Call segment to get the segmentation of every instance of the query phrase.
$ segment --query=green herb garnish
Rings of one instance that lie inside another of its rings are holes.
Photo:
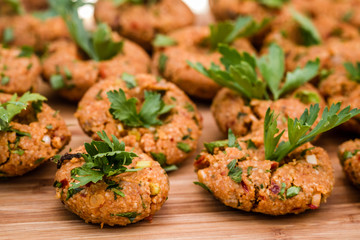
[[[52,9],[53,9],[63,18],[67,25],[69,31],[73,39],[82,50],[92,59],[96,61],[108,60],[112,58],[122,51],[123,45],[123,41],[116,42],[112,40],[111,29],[106,24],[102,23],[98,25],[95,31],[91,34],[86,30],[81,19],[79,18],[78,13],[78,8],[84,4],[82,1],[64,0],[60,1],[53,0],[49,2]]]
[[[31,102],[45,101],[47,99],[39,94],[26,92],[25,94],[18,99],[17,94],[13,95],[10,100],[0,105],[0,131],[12,131],[10,124],[13,118],[23,110],[27,108]]]
[[[311,131],[310,129],[315,122],[319,114],[320,109],[319,104],[311,105],[310,108],[305,110],[300,119],[294,118],[296,119],[288,118],[288,141],[278,144],[282,135],[284,134],[285,130],[280,133],[277,127],[277,117],[274,116],[274,112],[271,112],[269,107],[266,113],[264,125],[264,135],[265,155],[265,159],[279,162],[287,155],[300,146],[313,140],[316,136],[333,128],[347,121],[360,113],[359,109],[350,110],[350,105],[340,111],[341,103],[331,105],[329,110],[327,106],[323,111],[321,119],[315,127]]]
[[[285,56],[283,51],[277,44],[271,44],[269,48],[269,53],[256,60],[253,56],[246,52],[240,53],[235,49],[220,43],[218,50],[222,55],[221,62],[225,68],[223,71],[217,64],[212,64],[210,68],[206,69],[202,64],[198,63],[194,64],[190,62],[187,63],[193,68],[222,86],[229,88],[249,100],[254,99],[269,99],[270,92],[274,100],[276,100],[287,93],[297,88],[313,78],[317,75],[319,67],[319,60],[314,61],[309,61],[303,69],[298,68],[291,72],[285,73]],[[264,81],[258,77],[256,67],[258,67],[264,79]]]
[[[192,152],[191,151],[192,149],[191,148],[187,143],[181,142],[177,142],[177,148],[186,153]]]
[[[167,159],[166,160],[166,155],[162,153],[158,153],[150,152],[151,156],[157,161],[166,172],[174,171],[178,169],[176,165],[169,165],[166,163]]]
[[[166,66],[166,65],[168,58],[165,54],[161,53],[159,58],[158,65],[159,71],[162,75],[164,73]]]
[[[303,44],[306,46],[316,45],[321,44],[322,40],[320,35],[316,28],[313,24],[311,20],[309,18],[295,10],[296,9],[291,8],[290,11],[294,20],[299,24],[303,39]]]
[[[13,28],[9,27],[8,27],[3,30],[3,37],[2,41],[4,45],[5,46],[6,46],[14,40],[14,33]]]
[[[137,83],[134,75],[129,74],[127,73],[123,73],[121,77],[121,79],[125,82],[128,89],[132,89],[136,87],[137,87]]]
[[[242,168],[240,168],[236,166],[237,162],[237,159],[233,159],[227,166],[227,167],[229,170],[228,175],[231,179],[237,183],[240,183],[242,180],[242,172],[243,174]]]
[[[118,175],[125,172],[136,171],[141,169],[129,169],[126,167],[132,163],[133,158],[138,156],[134,153],[125,151],[125,146],[124,141],[120,143],[118,139],[112,134],[112,142],[103,130],[103,133],[97,132],[102,141],[92,141],[90,144],[85,142],[85,148],[88,153],[81,156],[85,159],[85,163],[80,167],[75,168],[71,170],[71,177],[78,181],[73,183],[72,183],[68,190],[68,197],[70,192],[79,190],[81,191],[82,187],[91,182],[96,183],[102,180],[106,180],[110,177]]]
[[[50,84],[52,89],[57,90],[62,89],[66,87],[66,85],[63,79],[62,75],[58,74],[57,74],[50,76]]]
[[[225,44],[229,44],[233,42],[236,38],[243,37],[249,37],[255,34],[264,28],[269,23],[269,19],[265,19],[260,23],[256,23],[250,15],[245,17],[238,17],[235,22],[228,21],[222,22],[215,24],[210,25],[210,36],[204,40],[204,44],[210,46],[211,50],[215,50],[220,43]]]
[[[295,196],[298,195],[301,190],[301,187],[295,186],[291,186],[291,187],[287,189],[286,194],[286,198],[288,198],[286,199],[291,198]]]
[[[353,64],[350,62],[346,62],[345,61],[344,66],[348,74],[350,80],[354,81],[358,83],[360,83],[360,62],[355,63],[357,64]]]
[[[174,106],[172,105],[165,105],[164,101],[161,98],[161,94],[155,92],[145,91],[145,100],[141,108],[139,114],[136,109],[136,104],[138,100],[135,98],[126,99],[125,92],[121,89],[118,91],[110,91],[106,93],[111,103],[110,112],[114,118],[121,121],[126,125],[130,127],[144,127],[148,128],[154,125],[161,125],[164,123],[157,118],[169,112]]]
[[[263,5],[270,8],[280,8],[286,3],[290,1],[288,0],[258,0],[256,1]]]
[[[128,218],[131,223],[134,221],[137,216],[141,215],[141,213],[133,212],[128,212],[124,213],[120,213],[111,215],[114,216],[124,217]]]
[[[177,44],[176,40],[173,39],[168,36],[167,36],[163,34],[157,34],[155,37],[155,38],[152,43],[153,46],[156,47],[160,47],[173,46]]]
[[[28,46],[22,46],[21,49],[21,51],[19,55],[17,56],[20,57],[25,57],[30,58],[34,53],[34,49],[32,47]]]
[[[315,103],[320,103],[321,100],[319,95],[316,92],[307,90],[304,90],[296,92],[295,97],[295,98],[299,99],[302,103],[306,104]]]
[[[193,182],[194,184],[199,186],[206,190],[207,191],[211,193],[213,192],[204,184],[200,182]]]

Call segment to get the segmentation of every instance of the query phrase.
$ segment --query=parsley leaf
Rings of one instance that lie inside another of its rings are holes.
[[[152,43],[153,46],[156,47],[161,47],[172,46],[177,44],[177,41],[168,36],[167,36],[163,34],[157,34],[155,37],[155,38]]]
[[[128,218],[131,223],[134,221],[137,216],[141,215],[141,213],[133,212],[128,212],[124,213],[121,213],[115,214],[115,216],[124,217]]]
[[[210,24],[210,36],[203,42],[208,45],[209,45],[212,50],[216,49],[220,43],[225,44],[229,44],[233,42],[236,38],[243,37],[249,37],[255,34],[261,30],[269,23],[269,19],[265,19],[259,24],[254,21],[252,17],[248,16],[244,17],[239,16],[234,22],[228,21],[221,22],[216,24]]]
[[[286,3],[290,1],[288,0],[256,0],[260,3],[267,7],[272,8],[280,8]]]
[[[78,12],[78,8],[85,4],[81,1],[64,0],[60,1],[54,0],[49,1],[51,8],[55,11],[63,18],[67,25],[69,31],[73,39],[82,50],[92,59],[96,61],[108,60],[112,58],[122,51],[123,45],[123,41],[116,42],[112,40],[111,29],[107,25],[103,23],[98,25],[94,33],[90,34],[85,28],[82,21],[79,17]]]
[[[93,141],[89,144],[90,143],[85,143],[85,148],[88,154],[82,154],[83,158],[85,159],[85,163],[80,167],[74,168],[71,172],[71,177],[78,181],[73,183],[72,183],[68,190],[68,196],[74,191],[80,190],[81,192],[81,187],[91,182],[96,183],[108,177],[114,176],[122,173],[130,171],[130,170],[125,167],[131,164],[133,158],[138,156],[134,153],[125,151],[125,146],[124,141],[120,143],[118,139],[112,134],[112,142],[109,138],[104,131],[102,133],[98,132],[98,134],[102,141]],[[134,171],[132,168],[131,171]]]
[[[319,60],[314,61],[309,61],[303,69],[297,68],[292,72],[288,72],[285,77],[285,81],[283,83],[285,68],[285,58],[283,50],[279,46],[275,44],[270,45],[268,55],[263,56],[257,60],[252,56],[245,52],[241,54],[235,49],[226,45],[220,44],[218,50],[222,55],[221,62],[225,68],[223,71],[218,65],[212,64],[208,70],[202,64],[198,63],[194,64],[190,62],[187,63],[193,68],[222,86],[229,88],[249,100],[254,98],[259,99],[269,99],[269,95],[268,91],[272,92],[273,99],[276,100],[285,94],[297,88],[313,78],[317,75],[319,67]],[[256,67],[258,67],[265,81],[261,80],[257,75],[257,71]]]
[[[135,88],[137,86],[137,82],[136,81],[135,76],[127,73],[123,73],[121,77],[123,81],[125,81],[127,88],[130,89]]]
[[[199,182],[193,182],[194,184],[199,186],[211,193],[213,192],[203,183]]]
[[[30,58],[34,53],[34,49],[32,47],[28,46],[22,46],[21,49],[21,51],[19,55],[17,56],[20,57],[25,57]]]
[[[298,195],[301,190],[301,187],[295,186],[291,186],[291,187],[287,189],[286,194],[286,198],[291,198],[297,195]]]
[[[0,105],[0,131],[11,131],[10,123],[15,116],[28,107],[30,102],[46,101],[45,100],[47,99],[39,94],[26,92],[25,94],[18,99],[17,94],[13,95],[10,100]]]
[[[320,109],[319,104],[311,105],[310,108],[305,110],[300,119],[296,119],[288,118],[288,141],[282,142],[278,145],[280,139],[285,130],[283,131],[275,137],[279,130],[277,127],[277,117],[274,117],[274,113],[268,109],[266,113],[264,125],[264,134],[265,156],[266,160],[273,160],[279,162],[286,156],[300,146],[313,140],[316,136],[333,128],[347,121],[360,113],[360,109],[354,109],[350,110],[350,105],[340,111],[341,103],[331,105],[330,110],[327,106],[323,111],[321,119],[315,127],[311,131],[310,129],[317,119]]]
[[[358,62],[355,64],[354,65],[350,62],[345,62],[344,65],[345,68],[348,73],[349,79],[358,83],[360,83],[360,62]]]
[[[6,46],[14,40],[14,33],[13,28],[9,27],[8,27],[3,30],[3,37],[2,41],[4,45],[5,46]]]
[[[311,20],[309,18],[295,10],[296,9],[291,8],[290,11],[293,18],[296,22],[300,25],[301,35],[303,38],[303,44],[306,46],[316,45],[321,44],[322,40],[320,35],[316,28],[313,24]]]
[[[187,143],[181,142],[177,142],[177,148],[186,153],[192,152],[191,151],[192,149],[191,148]]]
[[[315,92],[307,90],[297,91],[294,97],[298,99],[303,103],[305,104],[316,103],[320,103],[320,96]]]
[[[127,99],[123,90],[119,89],[119,91],[111,91],[107,92],[108,98],[111,103],[110,112],[114,118],[121,121],[126,125],[130,127],[144,127],[148,128],[154,125],[162,125],[163,123],[158,117],[169,112],[174,106],[172,105],[165,105],[164,101],[161,98],[161,94],[154,92],[145,91],[145,100],[138,114],[135,104],[139,101],[135,98]]]
[[[237,183],[240,183],[242,180],[242,175],[243,171],[242,168],[240,168],[236,166],[237,162],[237,159],[233,159],[227,166],[227,167],[229,170],[228,175],[231,179]]]
[[[162,153],[158,153],[150,152],[151,156],[157,161],[166,172],[174,171],[178,169],[176,165],[167,165],[166,160],[167,162],[166,155]]]
[[[229,129],[228,132],[228,140],[213,141],[213,142],[208,143],[204,143],[204,146],[209,154],[214,154],[214,149],[217,148],[223,148],[227,146],[230,147],[235,147],[241,150],[241,147],[238,142],[236,137],[231,129]]]

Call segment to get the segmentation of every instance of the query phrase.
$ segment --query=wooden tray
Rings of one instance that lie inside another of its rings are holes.
[[[338,130],[322,136],[317,145],[324,147],[329,153],[335,169],[336,182],[332,196],[318,210],[306,212],[302,214],[274,217],[253,213],[249,213],[227,207],[222,204],[200,187],[193,184],[197,179],[192,166],[194,158],[202,148],[204,142],[227,138],[217,128],[209,109],[210,102],[196,102],[204,119],[204,130],[198,146],[197,152],[182,165],[178,171],[169,174],[171,189],[168,200],[161,209],[153,218],[152,222],[144,221],[124,227],[105,227],[101,230],[99,225],[86,224],[83,220],[65,209],[61,202],[55,198],[55,190],[52,186],[56,169],[55,164],[49,162],[35,170],[21,177],[4,179],[0,179],[0,239],[128,239],[255,239],[312,239],[316,238],[327,239],[360,239],[360,192],[350,184],[344,175],[336,155],[337,146],[350,137]],[[72,133],[72,141],[65,151],[70,147],[74,148],[91,140],[82,131],[73,115],[76,109],[76,104],[67,103],[56,96],[51,96],[51,90],[42,84],[41,93],[48,97],[50,105],[55,109],[59,109],[61,114],[65,119]],[[210,21],[209,15],[200,16],[198,23],[204,24]]]

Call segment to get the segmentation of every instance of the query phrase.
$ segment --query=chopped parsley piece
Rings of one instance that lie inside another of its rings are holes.
[[[320,97],[316,92],[307,90],[301,90],[303,91],[299,91],[295,94],[295,98],[299,99],[302,103],[306,104],[315,103],[320,103]]]
[[[170,37],[163,34],[157,34],[155,37],[155,38],[152,43],[153,46],[156,47],[163,47],[176,45],[177,43],[174,39],[170,38]]]
[[[247,174],[248,176],[251,175],[251,172],[253,168],[254,167],[250,166],[247,168]]]
[[[42,158],[38,158],[34,163],[34,164],[38,164],[42,163],[45,159],[44,157],[40,157]]]
[[[166,172],[174,171],[178,169],[176,165],[167,165],[166,160],[167,162],[166,155],[162,153],[158,153],[150,152],[151,156],[157,161]]]
[[[259,3],[267,7],[272,8],[280,8],[286,3],[290,1],[288,0],[257,0]]]
[[[141,170],[139,169],[129,169],[125,167],[132,163],[133,158],[138,156],[134,153],[125,151],[125,146],[124,141],[120,143],[118,139],[112,134],[112,142],[103,130],[103,133],[97,132],[102,141],[93,141],[90,143],[85,143],[86,154],[81,155],[85,159],[85,163],[80,167],[72,169],[71,173],[71,177],[78,181],[72,183],[68,190],[68,199],[75,193],[79,192],[76,190],[80,189],[87,184],[91,182],[96,183],[102,180],[106,180],[110,177],[118,175],[125,172]]]
[[[302,14],[293,9],[294,8],[290,9],[293,19],[299,24],[303,39],[303,44],[306,46],[316,45],[321,44],[322,40],[320,35],[318,31],[309,18]]]
[[[243,174],[242,168],[240,168],[236,166],[237,162],[237,159],[233,159],[227,166],[227,167],[229,170],[228,175],[234,182],[239,183],[242,181],[242,172]]]
[[[141,215],[141,213],[133,212],[128,212],[124,213],[120,213],[112,215],[113,216],[125,217],[128,218],[131,223],[134,221],[137,216]]]
[[[62,183],[60,182],[56,181],[53,183],[53,187],[60,188],[62,188]]]
[[[187,102],[185,106],[186,109],[190,112],[195,112],[195,108],[194,107],[191,103]]]
[[[27,70],[30,70],[32,68],[33,64],[34,63],[29,63],[27,66]]]
[[[199,182],[193,182],[194,184],[199,186],[206,190],[207,191],[211,193],[213,192],[203,183]]]
[[[32,47],[28,46],[23,46],[21,47],[21,51],[18,56],[19,57],[25,57],[30,58],[34,53],[34,49]]]
[[[238,142],[236,137],[231,129],[229,127],[228,134],[228,147],[234,147],[240,149],[238,150],[242,150],[242,149]]]
[[[64,67],[64,69],[65,77],[69,80],[73,79],[72,78],[72,74],[68,68],[66,67]]]
[[[350,79],[350,80],[354,81],[358,83],[360,83],[360,62],[357,62],[355,66],[355,63],[354,65],[350,62],[346,62],[345,61],[344,66],[347,72]]]
[[[108,99],[111,103],[111,106],[109,110],[115,119],[119,120],[129,127],[144,127],[148,128],[155,125],[161,125],[164,123],[157,118],[169,112],[173,107],[173,105],[165,105],[164,101],[161,98],[161,94],[155,92],[145,91],[145,100],[138,114],[136,107],[136,104],[138,100],[135,98],[126,99],[125,92],[121,89],[118,91],[111,91],[107,92]]]
[[[64,81],[62,75],[56,74],[54,75],[52,75],[50,79],[50,84],[52,89],[57,90],[65,88],[65,86],[66,86]]]
[[[117,197],[118,196],[123,197],[126,195],[120,190],[124,189],[120,187],[119,184],[113,181],[106,181],[106,184],[108,184],[108,188],[107,186],[106,190],[110,190],[114,192],[114,198],[116,201]]]
[[[103,97],[101,95],[103,91],[103,89],[100,89],[96,95],[95,98],[97,100],[103,100]]]
[[[214,149],[217,148],[222,148],[227,146],[228,144],[228,140],[222,140],[220,141],[216,141],[208,143],[204,143],[204,147],[205,147],[208,153],[213,154],[214,154]]]
[[[277,125],[277,117],[274,116],[274,112],[271,112],[269,107],[266,113],[264,124],[264,135],[265,155],[265,159],[279,162],[286,156],[294,150],[304,144],[313,140],[316,136],[333,128],[347,121],[360,113],[359,109],[354,109],[350,110],[350,105],[340,111],[341,104],[340,102],[336,104],[332,104],[330,108],[326,107],[323,112],[320,120],[315,127],[311,128],[315,122],[319,114],[320,109],[319,104],[311,105],[309,109],[306,109],[299,119],[288,118],[288,141],[279,143],[281,137],[285,131],[284,129],[280,134]]]
[[[341,20],[344,22],[351,22],[349,21],[353,18],[354,14],[354,11],[352,10],[350,10],[343,15]]]
[[[52,124],[48,124],[47,126],[46,124],[46,129],[50,130],[54,128],[53,127]]]
[[[160,55],[158,65],[159,71],[162,75],[164,73],[166,66],[166,65],[168,58],[165,54],[161,53]]]
[[[7,85],[9,83],[10,79],[8,76],[2,76],[1,81],[1,85]]]
[[[6,46],[14,40],[14,35],[13,28],[9,27],[8,27],[4,29],[3,33],[3,37],[2,41],[5,46]]]
[[[286,198],[288,199],[293,197],[297,195],[298,195],[301,190],[301,187],[295,186],[291,186],[291,187],[287,189],[286,194]]]
[[[191,147],[186,143],[182,142],[178,142],[177,144],[177,148],[186,153],[192,152],[190,151],[192,150]]]
[[[247,149],[257,149],[257,148],[254,142],[250,139],[248,140],[243,141],[247,144]]]
[[[121,77],[124,82],[125,82],[128,89],[132,89],[136,87],[137,87],[137,83],[135,79],[135,76],[127,73],[123,73]]]

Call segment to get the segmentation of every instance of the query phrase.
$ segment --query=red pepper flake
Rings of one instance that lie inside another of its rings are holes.
[[[222,171],[221,174],[223,176],[227,175],[225,171]]]
[[[208,161],[206,161],[206,157],[203,155],[199,157],[194,163],[194,167],[197,169],[203,169],[209,167],[209,165],[210,165]]]
[[[247,185],[243,182],[245,181],[241,181],[241,186],[244,188],[245,192],[249,192]]]
[[[153,218],[153,215],[151,215],[145,218],[144,219],[149,222],[152,222]]]
[[[64,179],[59,182],[63,185],[61,185],[62,187],[63,188],[67,186],[69,185],[67,184],[69,184],[67,179]]]
[[[313,209],[313,210],[318,208],[319,207],[312,204],[308,204],[307,206],[311,209]]]
[[[280,191],[280,186],[276,184],[272,184],[274,185],[271,185],[270,190],[273,194],[278,194]]]
[[[270,170],[273,172],[274,171],[278,168],[279,164],[280,163],[274,162],[271,164],[271,166]]]

